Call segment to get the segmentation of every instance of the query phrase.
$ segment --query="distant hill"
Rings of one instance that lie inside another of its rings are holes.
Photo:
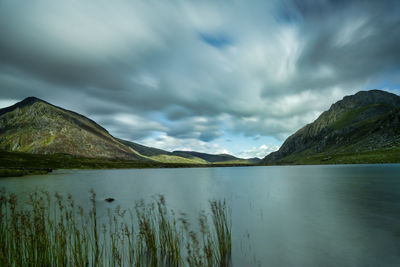
[[[117,139],[122,143],[130,147],[141,154],[141,155],[145,156],[150,159],[161,162],[168,163],[180,163],[201,164],[207,164],[210,163],[200,158],[189,155],[176,155],[171,152],[155,148],[149,147],[129,141]]]
[[[93,121],[77,113],[53,105],[40,99],[33,97],[28,97],[22,101],[6,108],[0,109],[0,150],[14,152],[21,152],[35,154],[66,154],[79,157],[113,159],[126,160],[144,162],[178,163],[189,164],[209,164],[214,162],[188,153],[180,154],[174,153],[155,148],[145,146],[113,137],[108,131]],[[219,162],[228,163],[238,163],[237,160],[242,160],[229,155],[225,155],[226,161],[219,155],[215,155]],[[213,156],[210,153],[205,155]],[[236,160],[231,162],[231,158]],[[240,163],[244,163],[243,159]]]
[[[261,164],[321,164],[344,163],[369,163],[392,162],[400,162],[400,97],[394,94],[378,90],[361,91],[352,96],[347,96],[331,106],[329,110],[322,113],[314,122],[303,127],[285,141],[279,150],[268,155],[262,160]]]
[[[188,155],[199,158],[211,163],[228,163],[226,162],[235,163],[246,163],[253,164],[257,163],[261,160],[257,158],[247,159],[238,158],[228,154],[210,154],[192,151],[173,151],[173,154],[179,156],[184,157],[188,157]]]

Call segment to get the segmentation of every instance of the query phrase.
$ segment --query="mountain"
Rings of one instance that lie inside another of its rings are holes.
[[[35,154],[65,154],[79,157],[127,160],[143,162],[150,162],[196,164],[209,164],[215,162],[187,153],[174,153],[159,149],[145,146],[132,142],[113,137],[108,131],[93,121],[80,114],[58,107],[40,99],[33,97],[28,97],[22,101],[6,108],[0,109],[0,150],[14,152],[21,152]],[[215,155],[222,162],[236,160],[228,163],[244,163],[239,159],[229,155],[225,155],[226,161],[219,155]]]
[[[175,163],[205,164],[225,164],[229,163],[236,164],[255,164],[260,162],[259,158],[244,159],[235,157],[231,155],[227,154],[211,154],[203,153],[192,151],[176,151],[170,152],[163,150],[142,145],[132,142],[124,140],[118,139],[122,143],[129,146],[142,155],[156,161]]]
[[[254,158],[250,158],[246,159],[248,163],[249,162],[251,164],[257,164],[261,162],[261,159],[257,157],[252,157]]]
[[[174,153],[159,149],[145,146],[140,144],[120,139],[117,139],[122,143],[130,147],[142,155],[150,159],[161,162],[168,163],[179,163],[202,164],[208,164],[209,162],[200,158],[189,155],[188,154],[176,155]]]
[[[210,163],[242,163],[253,164],[257,163],[261,160],[257,158],[247,159],[238,158],[228,154],[211,154],[203,153],[192,151],[173,151],[173,154],[178,156],[185,157],[191,156],[194,157],[202,159]]]
[[[79,114],[56,106],[34,97],[29,97],[14,105],[0,110],[0,149],[8,151],[22,152],[38,154],[53,154],[60,153],[92,158],[110,158],[123,159],[148,160],[141,156],[133,149],[123,144],[111,135],[103,128],[93,121]]]
[[[307,164],[360,163],[400,162],[400,97],[394,94],[378,90],[361,91],[353,95],[345,97],[331,106],[329,110],[322,113],[314,122],[303,127],[285,141],[279,150],[268,155],[262,160],[261,164]]]

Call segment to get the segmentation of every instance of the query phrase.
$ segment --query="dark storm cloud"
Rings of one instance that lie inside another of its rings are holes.
[[[304,46],[295,65],[298,71],[292,78],[274,86],[274,90],[292,92],[304,90],[321,90],[335,86],[353,86],[368,79],[372,79],[388,71],[400,69],[400,52],[398,48],[400,44],[400,33],[397,29],[400,25],[400,6],[398,1],[290,1],[281,6],[280,15],[287,19],[288,24],[295,21]],[[263,95],[270,95],[267,88]]]
[[[398,77],[400,70],[400,3],[396,1],[339,1],[335,0],[239,1],[92,1],[17,1],[3,0],[0,4],[0,100],[19,99],[33,95],[58,105],[75,110],[93,118],[117,136],[137,140],[160,134],[157,144],[166,148],[171,146],[161,142],[185,145],[182,139],[201,140],[189,143],[197,148],[202,145],[212,148],[208,143],[221,137],[227,132],[250,137],[269,136],[281,139],[315,118],[332,103],[348,94],[380,84],[389,77]],[[394,91],[397,83],[386,89]]]
[[[354,1],[342,0],[290,0],[288,1],[283,1],[279,3],[277,8],[278,12],[278,18],[285,22],[299,22],[304,19],[314,19],[319,21],[324,19],[328,16],[333,12],[341,11]]]

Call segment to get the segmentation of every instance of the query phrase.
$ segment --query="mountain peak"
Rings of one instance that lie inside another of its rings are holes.
[[[398,107],[400,104],[400,96],[389,92],[376,89],[366,91],[360,91],[353,95],[346,96],[341,100],[332,105],[331,109],[340,108],[353,108],[359,106],[369,105],[374,104],[383,104],[394,107]]]
[[[46,102],[44,101],[43,100],[33,96],[29,96],[31,97],[28,97],[19,102],[20,103],[22,104],[23,103],[29,104],[37,102]]]
[[[363,96],[367,95],[378,96],[386,96],[391,97],[396,96],[396,95],[387,91],[376,89],[372,89],[370,90],[366,90],[357,92],[354,96]]]
[[[52,105],[45,101],[40,99],[33,96],[30,96],[15,104],[11,106],[1,109],[0,110],[0,115],[7,113],[16,109],[17,108],[22,108],[28,106],[30,106],[36,103],[44,103],[50,105]]]

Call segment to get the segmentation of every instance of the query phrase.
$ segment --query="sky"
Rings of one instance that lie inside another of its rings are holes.
[[[285,139],[306,124],[314,120],[333,103],[360,90],[380,89],[400,94],[400,1],[301,0],[239,1],[212,0],[208,1],[145,0],[29,1],[1,0],[0,8],[0,107],[11,105],[29,96],[34,96],[89,117],[107,129],[114,136],[165,150],[193,150],[210,153],[228,153],[241,157],[262,157],[279,148]]]

